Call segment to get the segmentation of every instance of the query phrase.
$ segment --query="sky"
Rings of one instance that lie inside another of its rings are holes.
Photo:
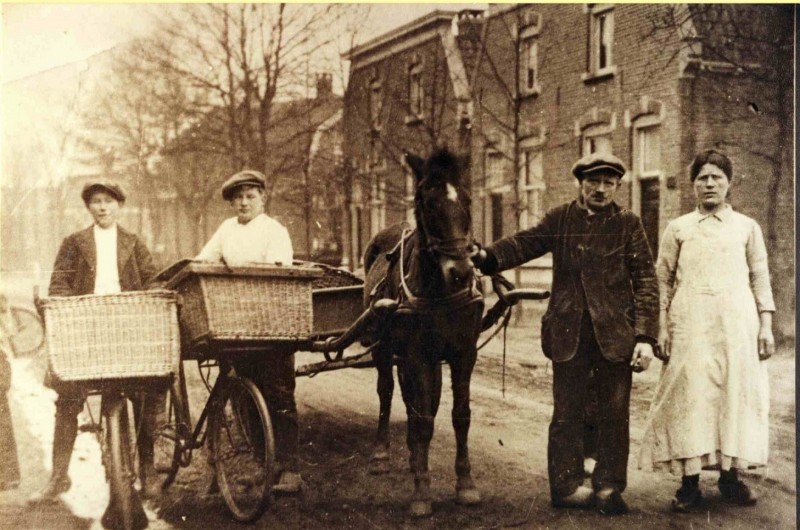
[[[80,60],[100,52],[128,39],[146,34],[151,25],[152,9],[170,8],[162,4],[36,4],[32,3],[16,4],[2,3],[2,58],[0,74],[3,82],[15,80],[67,63]],[[373,7],[370,24],[374,32],[366,37],[373,37],[397,27],[436,9],[458,10],[468,8],[486,8],[486,3],[469,4],[465,3],[431,4],[377,4]]]

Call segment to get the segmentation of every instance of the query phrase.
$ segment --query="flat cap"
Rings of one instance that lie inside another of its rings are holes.
[[[87,182],[84,186],[81,193],[81,197],[85,203],[88,203],[91,198],[92,194],[98,191],[102,191],[108,193],[121,203],[125,203],[126,196],[120,185],[114,182],[106,180],[95,181]]]
[[[236,188],[245,185],[260,187],[261,189],[265,189],[266,183],[266,177],[260,172],[252,170],[243,170],[230,177],[222,186],[222,195],[224,200],[230,200]]]
[[[620,177],[624,176],[627,170],[623,162],[616,157],[608,153],[603,153],[597,152],[585,156],[577,161],[573,166],[572,171],[573,175],[580,180],[590,173],[603,170],[615,173]]]

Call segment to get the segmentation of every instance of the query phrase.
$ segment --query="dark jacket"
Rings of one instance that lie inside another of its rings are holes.
[[[67,236],[62,243],[56,258],[49,288],[49,296],[72,296],[90,294],[94,292],[96,268],[96,250],[92,225],[90,227]],[[118,226],[117,243],[117,259],[121,291],[143,290],[157,273],[150,253],[140,238]]]
[[[658,334],[658,286],[652,258],[640,219],[633,213],[614,204],[592,216],[575,201],[550,210],[538,225],[493,243],[486,250],[497,259],[498,270],[510,269],[552,251],[553,257],[553,276],[552,293],[547,310],[542,319],[542,343],[544,354],[555,362],[567,361],[576,354],[582,316],[587,309],[591,317],[597,341],[605,358],[612,362],[630,361],[637,338],[654,342]]]

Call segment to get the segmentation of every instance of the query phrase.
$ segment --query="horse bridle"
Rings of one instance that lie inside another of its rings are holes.
[[[463,260],[469,258],[475,245],[474,239],[466,237],[448,238],[450,239],[439,238],[425,234],[427,244],[424,248],[429,252],[436,253],[455,260]]]
[[[477,285],[477,280],[474,275],[470,284],[449,296],[436,298],[421,297],[414,294],[406,282],[405,259],[405,243],[415,231],[415,229],[405,228],[402,233],[399,245],[400,245],[399,265],[400,269],[400,282],[402,289],[402,295],[398,312],[402,313],[417,312],[435,312],[443,309],[454,310],[459,309],[476,302],[483,302],[483,297]],[[435,251],[453,259],[467,259],[471,253],[469,249],[473,243],[467,238],[442,239],[434,238],[434,242],[430,242],[426,248],[429,251]],[[463,242],[467,244],[455,248],[447,245],[453,242]]]

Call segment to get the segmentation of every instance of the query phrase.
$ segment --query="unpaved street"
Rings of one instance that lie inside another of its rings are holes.
[[[435,515],[423,521],[410,519],[405,508],[413,485],[406,461],[404,408],[398,389],[395,395],[392,426],[393,450],[390,473],[370,476],[366,469],[378,410],[373,370],[343,370],[298,380],[297,396],[301,417],[302,470],[307,489],[300,498],[279,498],[254,528],[624,528],[796,528],[794,354],[786,349],[770,361],[772,378],[771,466],[764,472],[748,478],[761,498],[754,508],[740,508],[724,504],[717,493],[714,473],[704,473],[701,482],[706,499],[703,511],[689,515],[672,514],[668,509],[678,478],[636,470],[636,456],[644,417],[661,366],[656,362],[646,374],[635,375],[632,408],[632,448],[628,488],[625,497],[633,511],[627,516],[608,518],[589,511],[551,509],[546,472],[546,442],[551,403],[549,366],[540,352],[536,333],[530,327],[510,329],[507,343],[506,392],[502,395],[502,335],[482,351],[472,387],[473,420],[469,444],[475,477],[484,497],[480,507],[462,508],[454,503],[454,439],[449,419],[450,397],[446,382],[431,452]],[[65,504],[34,512],[24,507],[24,495],[46,482],[45,459],[19,410],[20,399],[16,399],[15,417],[18,440],[23,438],[23,484],[20,492],[0,496],[0,528],[99,528],[91,507]],[[210,476],[203,451],[196,453],[191,467],[180,470],[177,481],[160,500],[148,504],[153,529],[243,528],[229,517],[220,496],[206,494]],[[194,367],[186,363],[193,407],[200,407],[207,395]],[[299,354],[298,364],[318,360],[312,354]],[[73,458],[73,481],[81,480],[76,471]],[[101,482],[96,497],[106,496]]]

